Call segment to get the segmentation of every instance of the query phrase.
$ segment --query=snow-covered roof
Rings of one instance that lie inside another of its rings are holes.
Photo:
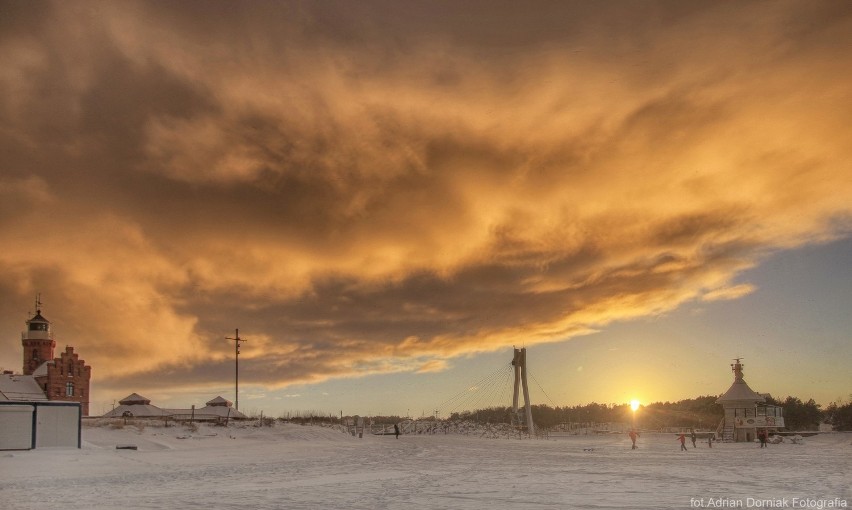
[[[232,402],[218,395],[217,397],[205,403],[208,406],[221,406],[230,407],[234,404]]]
[[[196,413],[211,415],[215,415],[219,417],[227,417],[239,419],[244,419],[248,417],[236,409],[229,406],[207,406],[196,411]]]
[[[741,379],[737,379],[732,385],[727,392],[717,399],[716,403],[733,402],[765,402],[765,397],[754,391],[749,387],[745,381]]]
[[[136,418],[143,417],[156,417],[171,416],[169,412],[156,406],[144,404],[137,404],[125,405],[123,404],[104,414],[103,418],[111,418],[132,417]]]
[[[1,374],[0,377],[0,400],[11,401],[44,401],[48,400],[43,390],[35,380],[33,376],[29,375]]]
[[[725,403],[748,403],[765,402],[766,398],[751,389],[743,379],[743,369],[744,365],[740,363],[741,357],[734,360],[736,363],[731,365],[735,376],[735,381],[725,394],[718,398],[716,402],[720,404]]]
[[[120,404],[125,405],[150,405],[150,400],[136,393],[132,393],[132,394],[119,401]]]
[[[44,377],[48,375],[48,365],[53,363],[53,360],[49,360],[44,362],[37,368],[33,371],[32,375],[35,377]]]
[[[134,393],[121,400],[119,406],[103,415],[104,418],[116,418],[126,417],[142,418],[159,417],[173,417],[183,419],[187,419],[192,416],[199,420],[219,418],[248,419],[246,415],[231,407],[232,403],[220,396],[209,401],[205,407],[194,409],[165,409],[150,404],[150,400]]]

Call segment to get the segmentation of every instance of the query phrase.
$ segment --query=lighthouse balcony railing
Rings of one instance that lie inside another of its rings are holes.
[[[34,330],[33,331],[21,332],[21,340],[42,340],[40,339],[48,340],[53,340],[53,335],[52,331]]]

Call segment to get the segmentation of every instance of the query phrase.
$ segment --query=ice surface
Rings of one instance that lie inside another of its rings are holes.
[[[788,508],[794,508],[793,497],[817,502],[852,505],[852,434],[833,433],[807,438],[799,445],[784,443],[760,449],[757,444],[716,444],[710,450],[705,443],[681,453],[674,435],[642,434],[634,451],[627,435],[576,436],[543,440],[496,439],[456,434],[352,437],[331,428],[278,424],[274,427],[200,427],[196,432],[180,427],[113,428],[84,428],[82,449],[45,449],[0,453],[0,506],[5,509],[161,509],[182,508],[227,509],[289,508],[390,509],[617,508],[698,508],[715,502],[747,508],[750,501],[787,499]],[[115,450],[117,444],[135,444],[139,450]]]

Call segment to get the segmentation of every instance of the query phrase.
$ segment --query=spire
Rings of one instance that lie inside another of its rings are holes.
[[[36,311],[35,315],[26,322],[26,330],[22,334],[23,360],[23,371],[24,375],[31,375],[44,363],[54,359],[55,342],[53,339],[49,321],[41,315],[41,306],[40,293],[35,298]]]
[[[731,364],[732,370],[735,375],[735,382],[743,382],[743,370],[744,366],[741,362],[741,358],[734,358],[735,364]]]
[[[717,399],[717,403],[730,402],[765,402],[765,397],[753,391],[743,379],[743,369],[744,365],[740,362],[742,358],[736,358],[731,366],[735,376],[735,380],[727,392]]]
[[[42,304],[39,293],[36,297],[35,302],[36,312],[33,317],[26,321],[27,326],[27,330],[25,338],[34,339],[49,339],[52,337],[50,329],[50,322],[40,313],[42,312],[41,307]]]

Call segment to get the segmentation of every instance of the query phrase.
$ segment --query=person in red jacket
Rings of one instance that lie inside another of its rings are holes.
[[[686,439],[685,434],[681,433],[677,438],[680,442],[681,447],[681,451],[688,451],[688,450],[685,445],[685,443]]]

